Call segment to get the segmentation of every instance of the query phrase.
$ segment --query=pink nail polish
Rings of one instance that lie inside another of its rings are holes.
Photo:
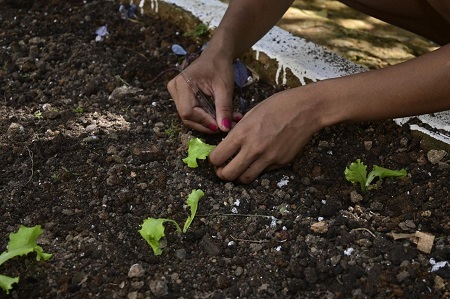
[[[210,130],[215,132],[216,130],[217,132],[217,128],[218,129],[216,125],[212,124],[211,124],[209,125],[208,126],[208,127]]]
[[[234,118],[234,120],[236,123],[240,121],[242,118],[243,117],[237,116]]]
[[[225,117],[222,121],[222,124],[225,128],[230,129],[231,127],[231,123],[230,119],[226,118]]]

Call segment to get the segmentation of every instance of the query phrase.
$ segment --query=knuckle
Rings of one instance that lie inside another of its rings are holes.
[[[265,151],[265,146],[260,143],[258,144],[257,144],[252,147],[252,151],[255,156],[258,157],[262,156],[265,153],[266,149]]]
[[[187,110],[183,109],[183,110],[178,111],[179,115],[182,120],[189,120],[191,119],[193,115],[193,111],[191,110]]]
[[[226,170],[222,169],[222,171],[220,171],[216,174],[223,180],[228,181],[234,181],[236,178],[233,173],[230,172]]]

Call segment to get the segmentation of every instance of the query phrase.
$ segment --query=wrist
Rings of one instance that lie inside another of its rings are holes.
[[[321,82],[307,84],[298,88],[303,92],[299,95],[304,100],[301,100],[302,109],[308,110],[308,116],[313,124],[316,128],[315,131],[319,131],[326,127],[332,126],[341,122],[338,105],[336,105],[336,101],[331,97],[332,93],[327,92],[327,87],[322,85],[327,81],[319,81]]]
[[[234,48],[234,43],[227,35],[222,32],[219,28],[214,34],[210,41],[207,45],[202,54],[206,56],[228,60],[232,62],[237,58]]]

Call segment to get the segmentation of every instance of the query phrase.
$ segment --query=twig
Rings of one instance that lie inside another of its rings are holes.
[[[142,57],[146,60],[149,61],[149,59],[144,55],[143,54],[132,49],[127,47],[125,47],[125,49],[135,53],[136,54],[140,55]]]
[[[27,145],[26,148],[28,152],[31,162],[31,174],[29,178],[29,179],[25,185],[29,183],[31,181],[34,174],[34,164],[33,153],[29,148]]]
[[[271,241],[267,240],[253,240],[245,239],[235,238],[234,236],[230,234],[231,238],[236,241],[244,242],[255,243],[261,244],[262,243],[267,243]]]
[[[229,213],[231,214],[221,213],[217,213],[215,214],[211,214],[197,215],[197,217],[208,217],[225,216],[232,216],[249,217],[257,217],[272,218],[273,216],[264,215],[256,214],[237,214]]]
[[[120,77],[120,75],[116,75],[115,78],[115,79],[120,81],[122,82],[129,87],[131,87],[133,86]]]
[[[368,229],[366,228],[355,228],[350,231],[365,231],[369,233],[369,234],[375,238],[376,238],[376,235]]]

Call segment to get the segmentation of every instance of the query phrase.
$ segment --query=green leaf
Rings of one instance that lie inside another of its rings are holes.
[[[367,176],[367,167],[358,158],[355,162],[351,163],[349,167],[345,169],[344,173],[347,180],[353,183],[359,183],[361,187],[362,192],[366,192],[368,188],[369,189],[373,189],[372,181],[377,177],[381,180],[380,181],[387,177],[401,177],[406,176],[407,173],[405,169],[397,170],[393,170],[374,165],[373,169]]]
[[[42,248],[37,245],[37,241],[38,237],[42,234],[42,230],[40,224],[29,228],[21,225],[17,233],[10,233],[10,240],[8,244],[8,250],[4,252],[0,255],[0,265],[12,258],[18,256],[25,255],[34,251],[37,254],[36,258],[38,261],[43,260],[47,260],[53,255],[46,253],[44,253]]]
[[[12,288],[12,284],[20,282],[19,281],[19,277],[17,277],[13,278],[8,276],[2,275],[0,275],[0,287],[7,293],[5,294],[9,294],[9,292]]]
[[[397,170],[393,170],[374,165],[374,166],[373,170],[369,173],[366,183],[366,187],[370,187],[369,186],[373,180],[377,177],[381,180],[382,180],[387,177],[402,177],[406,176],[407,173],[405,169]]]
[[[345,169],[344,173],[347,180],[353,183],[359,183],[361,187],[361,189],[364,193],[366,191],[367,173],[367,166],[358,159],[357,158],[356,162],[351,163],[349,167]]]
[[[186,201],[188,206],[190,207],[191,214],[186,221],[183,228],[183,233],[185,233],[188,229],[192,222],[196,214],[199,200],[204,196],[204,192],[202,190],[198,189],[199,190],[193,190]]]
[[[154,255],[161,255],[162,251],[159,246],[159,242],[161,238],[165,237],[165,230],[164,223],[169,222],[173,223],[176,227],[178,232],[181,232],[181,228],[175,221],[171,219],[157,218],[158,219],[152,218],[148,218],[143,222],[141,230],[138,231],[141,235],[147,242],[151,247],[153,249]]]
[[[183,159],[183,162],[187,164],[189,168],[194,168],[198,167],[197,160],[198,159],[204,160],[216,146],[207,144],[203,142],[198,138],[193,138],[189,141],[188,146],[188,155],[187,157]]]
[[[9,237],[8,249],[0,255],[0,265],[6,262],[6,261],[15,257],[25,255],[32,252],[36,252],[36,258],[38,261],[43,260],[47,260],[53,255],[51,254],[45,253],[41,247],[37,245],[37,241],[38,237],[42,234],[42,230],[40,224],[29,228],[21,225],[17,233],[11,233]],[[13,278],[6,276],[0,275],[0,287],[8,293],[11,288],[11,284],[18,282],[18,277]]]

